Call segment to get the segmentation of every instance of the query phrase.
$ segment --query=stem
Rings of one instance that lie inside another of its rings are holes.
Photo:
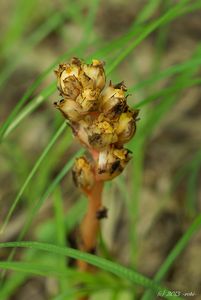
[[[92,189],[88,192],[87,193],[88,201],[89,201],[88,205],[88,209],[86,214],[80,226],[80,245],[79,247],[82,251],[90,253],[94,253],[96,249],[97,239],[98,233],[100,229],[100,219],[97,218],[97,213],[100,209],[102,206],[102,200],[103,182],[101,181],[97,181]],[[85,271],[93,269],[87,263],[82,261],[78,261],[78,266],[81,271]]]
[[[99,211],[102,206],[102,194],[104,182],[102,181],[96,181],[93,187],[90,191],[86,192],[88,199],[89,202],[87,212],[80,226],[80,242],[79,249],[85,252],[92,253],[94,253],[96,249],[97,239],[98,234],[100,229],[100,220],[97,216],[98,211]],[[82,271],[86,271],[93,272],[94,268],[84,261],[78,260],[77,262],[78,268]],[[86,295],[80,297],[79,300],[88,300],[90,296]]]

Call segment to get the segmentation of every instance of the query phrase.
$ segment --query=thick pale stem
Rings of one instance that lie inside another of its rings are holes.
[[[87,212],[80,226],[80,250],[90,253],[94,253],[96,248],[97,240],[98,233],[100,228],[100,221],[97,216],[97,214],[100,209],[102,205],[102,200],[103,182],[101,181],[97,181],[91,191],[87,193],[89,204],[88,202],[88,207]],[[86,263],[82,261],[78,261],[79,270],[86,271],[92,268]]]

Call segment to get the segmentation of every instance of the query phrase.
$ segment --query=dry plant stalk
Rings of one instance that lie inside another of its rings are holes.
[[[92,64],[89,65],[77,58],[73,58],[69,64],[60,64],[58,70],[55,71],[58,82],[58,89],[63,99],[55,103],[56,108],[58,108],[67,120],[72,130],[73,134],[88,151],[90,155],[90,159],[85,156],[76,159],[72,172],[74,181],[77,187],[81,189],[88,198],[89,202],[87,212],[80,226],[79,249],[85,252],[91,253],[95,253],[97,238],[100,227],[100,220],[107,216],[107,210],[102,206],[101,199],[104,181],[111,180],[121,173],[131,158],[131,152],[124,147],[124,144],[128,142],[135,134],[137,117],[139,111],[130,109],[127,103],[126,88],[123,82],[113,85],[110,80],[108,87],[105,87],[106,79],[103,64],[100,60],[92,60]],[[86,262],[78,261],[78,266],[81,271],[92,271],[92,268]]]

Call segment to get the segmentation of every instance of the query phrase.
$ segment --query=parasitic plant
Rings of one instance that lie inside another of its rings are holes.
[[[131,158],[131,152],[123,146],[135,135],[137,118],[139,110],[130,109],[127,103],[126,88],[123,82],[115,85],[110,82],[105,88],[106,78],[102,61],[97,60],[93,60],[91,64],[86,64],[78,58],[73,58],[69,64],[60,64],[56,72],[58,89],[62,99],[54,104],[58,108],[66,119],[72,130],[74,136],[88,151],[88,155],[76,159],[72,172],[74,183],[88,198],[89,202],[86,214],[80,226],[79,233],[79,249],[85,252],[94,253],[96,248],[98,232],[99,232],[101,219],[107,217],[107,209],[103,207],[101,202],[103,186],[105,181],[113,179],[121,173]],[[78,261],[77,263],[80,270],[90,272],[91,268],[86,262]]]

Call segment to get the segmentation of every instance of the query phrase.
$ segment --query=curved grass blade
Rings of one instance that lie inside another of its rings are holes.
[[[75,157],[82,154],[84,150],[80,150],[68,161],[56,177],[48,187],[43,196],[38,198],[38,200],[34,203],[34,207],[32,208],[27,216],[25,223],[21,232],[18,238],[18,241],[20,241],[24,236],[27,232],[33,221],[34,217],[37,213],[43,204],[55,189],[59,183],[70,169],[72,167]],[[9,262],[11,260],[15,252],[15,249],[13,249],[10,254],[8,258]],[[1,280],[4,276],[4,271],[1,275]],[[5,223],[4,228],[6,225],[9,220],[6,219],[7,222]]]
[[[106,271],[111,273],[119,277],[127,280],[144,287],[150,288],[156,292],[160,292],[166,294],[169,292],[167,289],[163,288],[157,284],[152,280],[136,272],[111,261],[86,253],[81,252],[81,251],[65,247],[58,246],[50,244],[41,243],[35,242],[9,242],[7,243],[0,243],[0,248],[11,247],[29,248],[37,250],[46,251],[52,253],[52,254],[68,256],[72,258],[82,260],[99,268]],[[172,296],[172,297],[167,296],[164,298],[171,299],[180,299],[182,298]]]
[[[13,7],[11,6],[7,13],[8,13],[7,17],[9,18],[9,21],[7,29],[1,38],[1,43],[0,52],[1,56],[5,57],[9,55],[11,50],[15,44],[22,36],[27,28],[30,24],[30,20],[32,19],[32,14],[30,17],[30,15],[33,10],[33,9],[37,9],[38,1],[31,0],[29,1],[23,0],[19,0],[14,2],[14,6]]]
[[[160,26],[168,23],[173,20],[177,17],[197,9],[201,7],[201,3],[196,3],[196,5],[186,6],[188,7],[182,7],[187,1],[180,1],[179,3],[172,8],[166,13],[162,16],[156,20],[155,20],[150,24],[149,24],[144,28],[140,34],[125,50],[120,52],[119,56],[115,59],[107,70],[107,74],[111,73],[116,67],[116,66],[120,64],[127,55],[138,45],[150,34],[154,31]]]
[[[2,137],[0,141],[2,141],[2,139],[7,137],[12,130],[17,127],[18,124],[27,116],[39,106],[56,90],[55,83],[53,82],[47,87],[26,106],[13,121],[12,116],[11,119],[9,121],[9,126],[7,123],[2,130]]]
[[[64,22],[66,17],[63,13],[59,13],[57,12],[52,15],[53,16],[49,16],[46,18],[48,19],[43,22],[41,26],[34,31],[32,35],[26,39],[23,43],[23,45],[17,53],[15,53],[15,60],[9,61],[8,59],[8,62],[2,70],[1,69],[0,76],[0,88],[4,83],[12,74],[15,70],[27,51],[34,47],[50,33],[54,30]],[[9,56],[10,58],[10,54],[9,52]]]
[[[199,215],[190,226],[188,229],[174,247],[165,260],[158,271],[154,277],[154,281],[159,282],[164,279],[165,276],[176,259],[181,253],[185,248],[194,234],[201,228],[201,215]],[[154,295],[149,291],[148,291],[143,295],[142,300],[150,300],[154,298]]]
[[[200,76],[199,78],[192,79],[180,81],[180,85],[175,85],[165,88],[162,90],[158,91],[155,93],[149,96],[143,100],[135,104],[135,108],[139,108],[152,102],[165,96],[169,96],[173,95],[177,92],[182,91],[182,90],[195,85],[199,85],[201,82]]]
[[[82,17],[79,21],[80,21],[80,24],[83,24],[83,15],[79,12],[81,9],[80,5],[79,5],[75,3],[71,3],[70,8],[68,5],[68,9],[64,12],[63,10],[54,12],[50,12],[46,19],[40,26],[36,28],[34,32],[29,36],[24,41],[22,45],[21,50],[19,53],[15,54],[15,60],[11,63],[6,65],[6,67],[1,71],[0,76],[0,87],[4,81],[9,77],[16,67],[19,62],[19,61],[23,56],[27,50],[34,47],[42,40],[51,32],[56,29],[61,25],[62,25],[67,18],[71,18],[73,21],[78,22],[78,16]],[[92,19],[90,15],[85,23],[86,24],[91,24]],[[7,53],[8,59],[11,53]],[[24,7],[23,10],[18,10],[21,11],[19,12],[24,11]],[[19,15],[20,15],[18,11],[17,17]],[[21,18],[19,18],[20,23],[21,22]],[[9,47],[10,50],[13,47]],[[86,38],[86,33],[85,36]],[[5,44],[4,42],[3,45]]]
[[[52,138],[40,156],[34,165],[32,169],[26,179],[24,183],[20,189],[17,195],[14,200],[13,204],[11,206],[4,222],[3,223],[0,233],[1,234],[3,233],[19,201],[24,191],[28,185],[30,181],[31,180],[38,169],[43,160],[46,156],[54,144],[62,133],[66,127],[66,125],[67,124],[63,123],[53,136]]]
[[[179,74],[185,71],[187,71],[191,69],[193,69],[198,66],[201,65],[201,58],[193,58],[178,64],[174,65],[164,70],[152,75],[150,78],[143,80],[132,87],[127,91],[130,93],[137,91],[135,90],[140,90],[146,87],[151,84],[153,84],[170,76]]]
[[[21,272],[29,273],[42,276],[47,276],[45,277],[52,276],[59,277],[63,278],[71,276],[72,278],[73,274],[75,276],[77,272],[66,268],[60,269],[62,268],[57,268],[46,265],[38,264],[34,262],[34,263],[11,261],[13,262],[0,262],[0,268],[4,270],[10,270],[14,271]]]
[[[0,299],[5,300],[9,299],[10,295],[11,295],[16,291],[19,286],[23,285],[26,281],[27,277],[25,273],[19,273],[12,276],[10,276],[9,280],[7,280],[5,285],[4,286],[0,288]]]

